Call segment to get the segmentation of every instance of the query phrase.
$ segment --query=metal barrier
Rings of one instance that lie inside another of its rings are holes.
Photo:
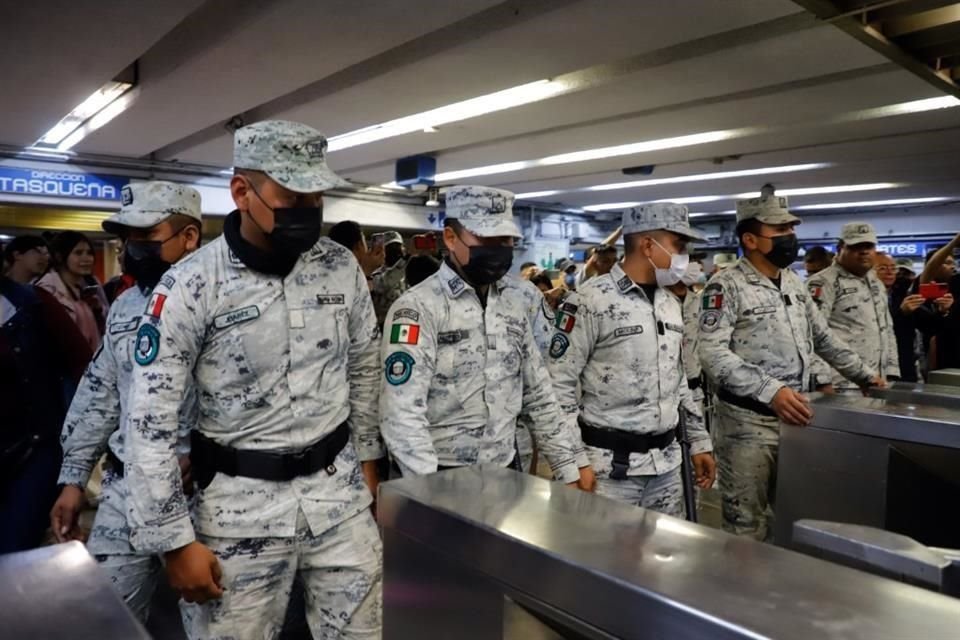
[[[781,426],[775,512],[775,539],[778,545],[791,546],[794,522],[801,519],[812,519],[869,526],[909,536],[926,545],[960,548],[960,513],[954,507],[960,499],[960,412],[932,403],[903,404],[875,398],[847,395],[818,397],[811,402],[815,417],[808,427]]]
[[[953,638],[960,627],[960,601],[781,549],[502,469],[468,468],[419,477],[381,484],[379,506],[384,542],[384,640],[431,639],[484,640],[489,639],[668,638],[672,640],[744,638],[808,639]]]
[[[149,640],[149,636],[134,618],[108,581],[106,576],[80,542],[73,542],[0,556],[0,638],[58,640],[98,639]]]

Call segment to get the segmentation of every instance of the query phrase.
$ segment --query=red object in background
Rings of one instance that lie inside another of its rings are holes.
[[[929,283],[923,283],[919,285],[919,293],[925,300],[935,300],[944,296],[949,292],[948,285],[934,282]]]
[[[435,252],[437,248],[437,243],[436,236],[432,234],[422,234],[414,237],[413,242],[414,248],[419,251],[424,251]]]

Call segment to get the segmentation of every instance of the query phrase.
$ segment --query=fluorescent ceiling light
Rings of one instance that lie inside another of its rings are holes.
[[[742,136],[752,130],[746,129],[715,131],[632,143],[623,145],[584,150],[531,160],[511,162],[468,169],[446,172],[436,174],[435,180],[439,182],[447,182],[480,176],[492,175],[534,168],[629,155],[653,151],[700,145]]]
[[[57,146],[57,151],[67,151],[93,132],[104,126],[121,113],[131,106],[139,94],[139,87],[125,93],[90,118],[72,133]]]
[[[427,132],[438,126],[471,118],[547,99],[570,90],[568,83],[544,79],[493,93],[466,100],[360,129],[329,138],[328,149],[332,152],[414,132]]]
[[[41,145],[54,146],[59,145],[87,121],[105,109],[133,87],[132,83],[112,81],[105,84],[64,117],[40,138],[36,144]]]
[[[729,196],[699,196],[695,197],[670,198],[643,202],[645,201],[611,203],[583,206],[584,210],[594,212],[621,209],[626,209],[654,202],[667,202],[679,204],[696,204],[713,202],[723,200],[729,198]]]
[[[920,198],[912,198],[837,203],[826,203],[791,207],[791,209],[802,210],[822,210],[837,209],[878,207],[921,204],[947,201],[953,199],[946,197],[922,197]]]
[[[546,190],[544,191],[540,191],[524,193],[515,194],[516,199],[531,199],[551,196],[563,192],[559,190]]]
[[[689,216],[692,217],[721,216],[724,215],[735,215],[737,210],[726,210],[728,211],[712,212],[702,212],[690,213]]]
[[[789,173],[827,168],[833,165],[829,163],[810,163],[804,164],[779,166],[754,169],[717,172],[673,177],[631,181],[598,185],[584,188],[583,191],[602,191],[695,182],[738,178],[774,174]]]
[[[901,187],[905,185],[898,183],[869,183],[867,184],[844,185],[825,187],[798,188],[777,190],[775,195],[782,196],[824,195],[829,194],[879,190]],[[735,195],[731,197],[738,199],[753,198],[760,197],[760,192],[749,192]]]
[[[937,97],[901,103],[841,114],[830,120],[834,122],[846,122],[862,120],[868,120],[903,115],[919,113],[941,109],[945,109],[960,106],[960,99],[954,96],[941,96]]]

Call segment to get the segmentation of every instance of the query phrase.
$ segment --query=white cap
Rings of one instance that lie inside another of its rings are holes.
[[[102,222],[102,228],[109,233],[118,234],[129,228],[147,229],[156,226],[173,215],[183,215],[201,222],[201,196],[197,190],[185,185],[164,181],[131,182],[121,189],[121,207],[120,211]]]
[[[852,222],[844,225],[841,234],[841,239],[846,246],[869,243],[876,245],[878,241],[876,233],[872,225],[864,222]]]

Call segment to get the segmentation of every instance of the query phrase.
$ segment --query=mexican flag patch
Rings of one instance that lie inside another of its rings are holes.
[[[562,311],[557,314],[555,322],[555,326],[561,331],[568,333],[575,327],[575,316],[569,313],[563,312]]]
[[[720,291],[712,291],[703,293],[702,304],[702,310],[720,309],[722,307],[723,299],[723,293]]]
[[[414,345],[418,343],[419,335],[419,325],[413,324],[393,324],[391,329],[390,340],[390,344],[407,344]]]

